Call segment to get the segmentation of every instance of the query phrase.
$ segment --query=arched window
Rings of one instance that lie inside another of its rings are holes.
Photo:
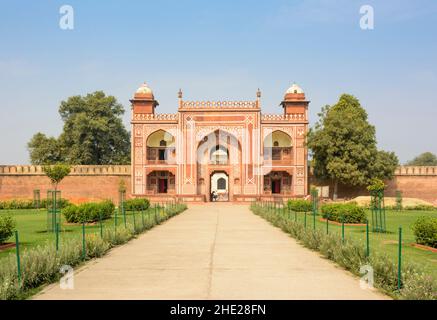
[[[164,146],[164,148],[167,144],[168,143],[164,140],[160,140],[159,144],[160,146]]]
[[[210,158],[211,162],[217,164],[226,164],[228,159],[228,151],[226,147],[219,145],[214,146],[211,151]]]
[[[222,177],[217,180],[217,189],[220,190],[226,190],[226,179]]]
[[[276,147],[280,146],[279,145],[279,142],[278,141],[274,141],[274,142],[273,146]]]

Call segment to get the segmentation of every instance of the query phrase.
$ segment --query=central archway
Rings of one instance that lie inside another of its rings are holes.
[[[226,172],[220,171],[215,171],[211,174],[210,181],[210,187],[211,201],[229,201],[229,178]]]
[[[212,192],[218,193],[220,201],[232,201],[234,196],[241,193],[241,188],[240,184],[242,171],[241,150],[241,144],[237,137],[229,132],[218,129],[202,137],[199,142],[197,149],[197,195],[204,195],[207,201],[212,201]],[[220,172],[224,175],[222,180],[212,175]]]

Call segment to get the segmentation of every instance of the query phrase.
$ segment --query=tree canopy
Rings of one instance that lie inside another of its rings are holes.
[[[407,163],[407,165],[420,166],[437,166],[437,156],[434,154],[430,152],[424,152]]]
[[[58,138],[48,137],[42,133],[35,134],[28,144],[31,164],[48,164],[61,163],[91,165],[114,164],[130,164],[130,135],[123,125],[121,117],[124,112],[123,106],[117,102],[116,98],[112,96],[107,96],[101,90],[84,96],[73,96],[62,102],[59,108],[59,112],[64,123],[63,131]]]
[[[43,170],[53,185],[56,192],[58,184],[70,173],[71,169],[72,168],[68,165],[64,164],[54,164],[56,165],[51,165],[43,166]]]
[[[398,159],[393,152],[378,151],[376,144],[375,127],[369,124],[367,112],[361,106],[357,98],[351,95],[343,94],[335,105],[324,107],[319,115],[319,120],[307,135],[307,145],[310,149],[313,158],[312,163],[315,176],[319,178],[332,180],[334,184],[334,198],[337,198],[338,182],[348,185],[366,185],[374,178],[386,179],[391,178],[398,164]]]

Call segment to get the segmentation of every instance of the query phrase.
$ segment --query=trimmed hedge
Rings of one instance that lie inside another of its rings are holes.
[[[33,200],[25,199],[14,199],[12,200],[0,201],[0,210],[3,209],[34,209],[34,207]],[[58,200],[58,205],[61,209],[66,207],[71,204],[70,203],[67,199],[61,198],[63,199]],[[47,206],[47,199],[41,199],[40,202],[40,208],[46,208]]]
[[[0,244],[2,244],[10,237],[11,237],[15,229],[15,222],[10,215],[0,215]]]
[[[140,210],[144,209],[145,210],[149,208],[150,204],[149,200],[145,198],[133,198],[125,201],[124,206],[127,211]]]
[[[109,200],[97,203],[93,202],[85,203],[78,205],[71,205],[63,209],[62,211],[68,223],[86,223],[93,222],[110,218],[115,210],[115,205]]]
[[[298,199],[294,199],[292,200],[288,200],[288,208],[293,211],[302,212],[308,212],[312,211],[312,202],[309,200]]]
[[[433,248],[437,248],[437,218],[433,217],[425,216],[420,216],[412,226],[417,243],[433,247]]]
[[[321,206],[321,211],[324,218],[333,221],[348,223],[365,223],[367,219],[366,212],[365,214],[365,209],[353,203],[331,203],[329,204],[325,204]]]

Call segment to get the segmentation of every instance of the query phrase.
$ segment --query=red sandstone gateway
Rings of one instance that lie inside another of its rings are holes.
[[[265,197],[287,198],[304,196],[308,190],[307,150],[304,145],[304,138],[308,128],[308,104],[303,91],[298,85],[294,84],[288,89],[282,102],[284,114],[262,114],[259,89],[255,101],[184,101],[180,90],[178,94],[179,101],[178,112],[174,114],[155,114],[155,108],[160,104],[155,100],[152,90],[144,83],[135,93],[132,103],[132,196],[145,196],[155,201],[178,197],[185,201],[249,201]]]

